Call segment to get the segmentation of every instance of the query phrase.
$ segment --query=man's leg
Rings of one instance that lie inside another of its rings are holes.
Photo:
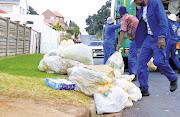
[[[115,51],[115,47],[113,45],[109,45],[105,44],[107,45],[103,45],[104,53],[104,65],[110,57]]]
[[[172,49],[171,56],[172,58],[174,63],[177,67],[178,69],[178,74],[180,70],[180,64],[178,56],[176,54],[176,44],[172,44],[172,48],[171,51]]]
[[[131,41],[128,54],[128,61],[129,75],[133,75],[131,74],[137,75],[137,57],[138,49],[136,47],[134,42],[133,41],[135,40]]]
[[[166,56],[165,49],[160,49],[155,45],[153,45],[153,50],[154,64],[159,67],[157,68],[166,75],[165,76],[169,79],[170,83],[170,91],[172,91],[172,92],[176,90],[177,88],[177,78],[176,74],[170,66],[168,61],[166,60]]]
[[[147,64],[152,56],[152,50],[150,48],[142,47],[141,48],[140,53],[138,59],[138,71],[137,69],[138,73],[138,82],[139,80],[140,87],[144,87],[147,91],[149,87],[148,88],[148,83],[149,69],[147,65]]]

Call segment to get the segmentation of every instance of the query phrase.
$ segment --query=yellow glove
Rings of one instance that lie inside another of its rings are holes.
[[[165,37],[163,36],[159,36],[158,39],[157,45],[159,49],[165,49],[165,45],[166,45],[165,41]]]

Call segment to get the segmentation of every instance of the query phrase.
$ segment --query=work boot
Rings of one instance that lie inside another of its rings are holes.
[[[180,67],[178,70],[178,74],[180,74]]]
[[[170,82],[170,91],[173,92],[177,89],[178,85],[178,78],[174,79],[176,80]]]
[[[137,75],[135,75],[135,78],[131,81],[136,81],[137,79]]]
[[[144,96],[149,96],[150,95],[148,90],[146,89],[144,88],[146,87],[140,87],[140,89],[143,97]]]

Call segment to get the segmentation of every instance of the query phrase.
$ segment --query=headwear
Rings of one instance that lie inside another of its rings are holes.
[[[114,23],[115,19],[111,17],[108,17],[107,19],[107,23],[110,24]]]
[[[119,9],[118,13],[120,14],[124,14],[128,13],[126,9],[127,8],[123,6],[122,5]]]
[[[132,5],[134,1],[135,0],[131,0],[130,3],[130,5]]]
[[[176,15],[174,14],[170,14],[168,17],[170,20],[174,21],[178,20],[176,18]]]

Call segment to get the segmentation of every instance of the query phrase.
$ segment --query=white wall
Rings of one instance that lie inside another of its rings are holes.
[[[20,12],[20,7],[25,10],[24,11],[23,15],[27,14],[28,5],[25,3],[27,3],[26,0],[20,0],[20,3],[18,4],[2,4],[1,3],[0,8],[5,11],[9,14],[11,15],[14,14],[12,15],[23,14],[21,13]],[[12,9],[12,11],[7,10],[9,9]]]
[[[46,25],[43,25],[43,30],[41,34],[42,39],[41,42],[41,46],[40,53],[46,53],[51,50],[53,49],[57,49],[58,47],[58,43],[60,36],[60,32],[59,31],[51,30],[53,29]]]
[[[24,14],[23,12],[24,15],[27,14],[28,7],[26,3],[27,3],[26,0],[20,0],[20,2],[18,10],[21,10],[20,9],[20,7],[24,9]],[[18,11],[18,12],[19,12],[20,11]]]

